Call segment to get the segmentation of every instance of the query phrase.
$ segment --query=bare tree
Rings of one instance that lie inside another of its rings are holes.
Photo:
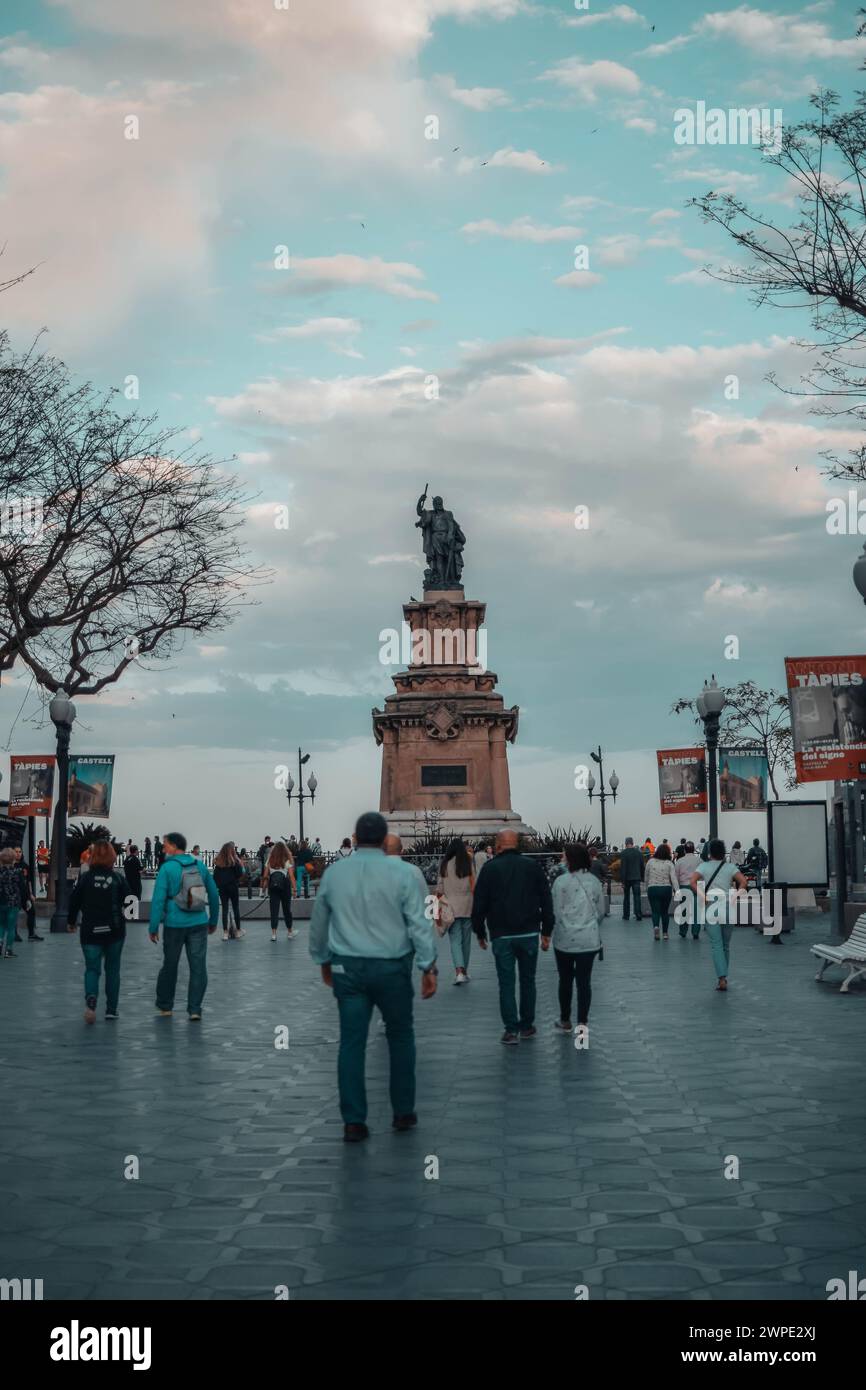
[[[780,799],[775,776],[784,773],[786,789],[797,787],[788,695],[773,690],[760,689],[754,681],[747,681],[725,689],[726,703],[721,715],[719,731],[719,748],[731,752],[752,750],[762,753],[767,760],[769,782],[774,798]],[[672,707],[672,713],[691,712],[697,725],[703,727],[694,699],[679,698]]]
[[[155,419],[115,409],[117,393],[100,394],[90,383],[75,383],[63,363],[35,351],[16,356],[0,337],[0,627],[0,672],[21,660],[45,690],[94,695],[119,679],[132,660],[167,660],[185,634],[202,634],[227,626],[251,585],[268,577],[248,563],[242,538],[243,506],[249,500],[213,459],[195,453],[188,444],[178,452],[174,432],[159,427]]]
[[[781,387],[789,393],[815,399],[814,414],[866,418],[866,93],[859,94],[852,110],[840,113],[838,94],[825,90],[810,98],[817,115],[782,131],[777,150],[764,145],[762,159],[788,176],[797,189],[799,216],[792,226],[783,227],[733,195],[711,192],[690,201],[706,221],[724,229],[746,260],[708,273],[716,278],[750,289],[755,303],[810,311],[814,339],[798,341],[811,356],[798,388]],[[858,448],[844,462],[830,452],[825,453],[830,477],[866,479],[866,451]]]

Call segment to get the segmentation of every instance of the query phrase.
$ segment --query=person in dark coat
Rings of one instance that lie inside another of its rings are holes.
[[[213,877],[218,890],[222,912],[223,940],[237,939],[245,935],[245,931],[240,926],[239,889],[244,869],[233,842],[226,842],[221,848],[214,862]],[[230,926],[232,910],[234,915],[234,926]]]
[[[505,1030],[500,1041],[510,1045],[535,1037],[536,977],[540,933],[549,938],[555,927],[550,885],[543,870],[535,861],[519,853],[517,831],[503,831],[496,838],[496,854],[478,875],[472,905],[472,925],[482,949],[487,949],[489,931],[498,977],[501,1015]],[[517,1006],[515,975],[519,973],[519,1007]]]
[[[123,870],[130,891],[140,902],[142,895],[142,863],[137,846],[133,845],[124,861]]]
[[[642,851],[634,846],[633,837],[627,837],[620,858],[620,879],[623,889],[623,920],[628,922],[630,913],[630,904],[633,896],[636,920],[642,921],[641,885],[645,872],[645,862]]]
[[[18,938],[16,929],[18,914],[22,909],[27,907],[30,900],[30,890],[17,862],[14,849],[5,847],[0,853],[0,952],[3,958],[14,958],[15,954],[11,947]]]
[[[100,975],[104,963],[106,995],[106,1022],[118,1019],[121,956],[126,934],[126,924],[123,909],[129,886],[123,874],[116,869],[116,855],[110,840],[99,840],[92,845],[88,873],[79,876],[71,895],[69,907],[69,926],[74,929],[79,915],[81,919],[80,938],[85,960],[85,1020],[89,1025],[95,1023]]]

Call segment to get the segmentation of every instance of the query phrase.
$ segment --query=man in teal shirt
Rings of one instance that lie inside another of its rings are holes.
[[[157,875],[150,907],[149,936],[154,945],[158,942],[160,925],[164,923],[163,943],[164,961],[157,980],[156,1007],[160,1016],[169,1017],[173,1010],[180,954],[185,949],[189,966],[188,1009],[190,1021],[200,1021],[207,982],[206,960],[208,935],[216,930],[219,919],[219,894],[212,876],[203,862],[186,853],[186,837],[174,831],[163,839],[164,860]],[[207,902],[190,911],[175,901],[181,890],[184,869],[193,868],[198,872],[193,877],[204,886]]]
[[[424,894],[412,866],[382,851],[388,828],[384,817],[373,811],[360,816],[355,829],[357,852],[330,865],[322,879],[311,918],[310,954],[321,967],[323,982],[335,990],[340,1018],[338,1081],[345,1142],[358,1142],[368,1138],[365,1069],[367,1035],[374,1006],[379,1006],[385,1021],[390,1058],[390,1093],[394,1129],[402,1133],[415,1126],[415,1053],[412,974],[413,953],[422,975],[421,996],[426,999],[436,993],[436,944],[431,920],[426,916]]]

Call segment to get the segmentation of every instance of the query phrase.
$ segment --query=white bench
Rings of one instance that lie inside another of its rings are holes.
[[[838,946],[819,944],[811,946],[811,952],[822,960],[821,969],[815,978],[820,982],[828,965],[839,965],[848,969],[849,973],[840,988],[840,992],[847,992],[852,981],[862,976],[866,976],[866,911],[857,918],[851,934],[845,942]]]

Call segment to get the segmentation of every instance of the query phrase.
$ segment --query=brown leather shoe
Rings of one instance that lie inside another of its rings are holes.
[[[413,1113],[402,1115],[395,1115],[392,1122],[393,1129],[398,1132],[405,1132],[417,1125],[417,1115]]]
[[[345,1143],[355,1143],[365,1141],[369,1136],[369,1130],[366,1124],[345,1124],[343,1139]]]

